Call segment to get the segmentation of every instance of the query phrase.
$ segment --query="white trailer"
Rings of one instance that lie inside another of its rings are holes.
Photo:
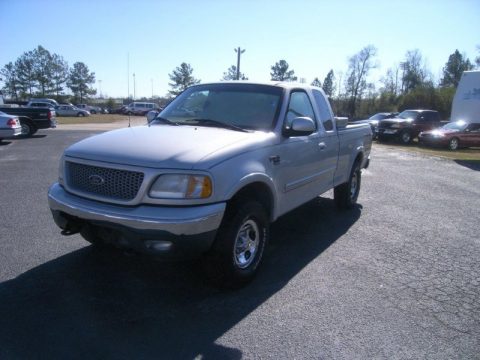
[[[455,94],[452,105],[451,122],[459,121],[463,121],[467,123],[480,123],[480,71],[465,71],[463,73]]]

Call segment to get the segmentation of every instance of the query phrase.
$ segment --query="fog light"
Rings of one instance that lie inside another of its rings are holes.
[[[170,250],[173,244],[169,241],[159,240],[148,240],[144,242],[145,246],[148,250],[158,251],[159,252],[165,252]]]

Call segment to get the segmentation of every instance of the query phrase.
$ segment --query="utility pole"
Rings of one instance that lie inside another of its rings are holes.
[[[245,49],[241,50],[241,48],[239,47],[233,50],[237,53],[237,69],[236,80],[239,80],[240,74],[240,57],[245,51]]]
[[[135,77],[135,73],[133,73],[133,77],[134,89],[134,94],[133,99],[135,102],[136,96],[136,86]]]
[[[129,88],[129,75],[130,77],[129,68],[129,51],[127,54],[127,99],[131,98],[130,97]]]
[[[151,88],[152,94],[151,98],[153,99],[153,78],[151,78]]]
[[[99,96],[101,99],[102,95],[102,90],[101,88],[102,80],[98,80],[99,84]]]

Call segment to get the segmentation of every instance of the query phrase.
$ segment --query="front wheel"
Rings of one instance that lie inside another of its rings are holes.
[[[231,204],[226,214],[218,233],[214,244],[211,250],[205,259],[207,270],[210,276],[220,285],[224,287],[236,288],[245,284],[252,280],[255,275],[262,260],[265,247],[268,241],[269,233],[269,221],[265,210],[262,205],[255,201],[248,201],[235,204]]]
[[[356,162],[352,168],[349,179],[347,182],[339,185],[334,188],[334,200],[337,207],[342,210],[351,209],[356,203],[359,195],[361,182],[361,174],[360,163]]]
[[[449,146],[449,149],[453,151],[458,149],[459,145],[459,141],[458,138],[452,137],[454,138],[450,139],[448,146]]]
[[[84,114],[80,112],[76,115],[79,117],[84,117]]]
[[[408,131],[403,131],[400,135],[400,141],[404,144],[409,144],[412,140],[412,136],[410,132]]]

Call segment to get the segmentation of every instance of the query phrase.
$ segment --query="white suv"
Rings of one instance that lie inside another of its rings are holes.
[[[127,114],[132,115],[145,115],[150,111],[159,109],[158,105],[154,103],[142,102],[134,102],[129,104],[125,111]]]

